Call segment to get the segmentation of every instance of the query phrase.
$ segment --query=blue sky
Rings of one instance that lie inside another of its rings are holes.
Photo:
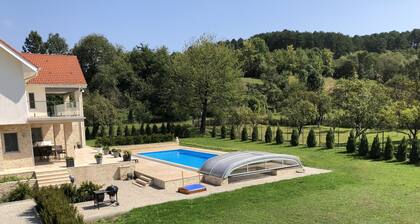
[[[52,32],[57,32],[65,38],[71,47],[83,36],[93,33],[100,33],[104,35],[113,43],[117,43],[129,50],[140,43],[145,43],[153,47],[165,45],[171,50],[182,50],[185,44],[204,33],[214,34],[219,39],[246,38],[257,33],[286,29],[304,31],[333,31],[351,35],[395,30],[402,31],[420,28],[420,0],[285,0],[229,0],[210,0],[206,1],[192,0],[165,1],[161,0],[147,1],[123,0],[118,1],[92,0],[70,0],[66,1],[50,0],[2,0],[2,11],[0,15],[0,38],[8,42],[20,50],[25,38],[30,30],[37,30],[45,38]]]

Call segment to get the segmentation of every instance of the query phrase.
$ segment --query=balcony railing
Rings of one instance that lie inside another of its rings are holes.
[[[33,102],[28,102],[29,114],[30,117],[37,117],[41,118],[48,117],[74,117],[81,116],[81,112],[80,110],[79,103],[75,101],[65,102],[43,101],[31,101]]]

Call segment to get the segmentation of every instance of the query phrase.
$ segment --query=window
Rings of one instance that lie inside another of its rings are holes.
[[[35,109],[35,98],[34,93],[29,93],[29,101],[30,109]]]
[[[15,152],[19,151],[18,144],[18,140],[17,133],[5,133],[4,135],[4,139],[5,151],[8,152]]]

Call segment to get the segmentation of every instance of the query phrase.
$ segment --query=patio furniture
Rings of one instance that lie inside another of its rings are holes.
[[[206,191],[206,187],[204,185],[200,184],[192,184],[182,187],[178,188],[178,191],[179,193],[188,194],[196,193]]]
[[[62,145],[57,145],[53,148],[55,148],[55,158],[61,159],[61,155],[63,154],[65,155],[67,154],[65,148],[64,150]]]
[[[52,151],[52,146],[37,146],[33,148],[34,152],[34,157],[37,158],[42,161],[49,161],[50,157],[51,156],[53,152]]]

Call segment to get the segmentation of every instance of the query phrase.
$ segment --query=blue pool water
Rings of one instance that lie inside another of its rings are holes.
[[[182,149],[177,149],[175,150],[171,150],[152,152],[142,153],[138,153],[139,156],[144,156],[173,163],[198,169],[203,165],[205,161],[217,155],[208,153],[194,151]]]

